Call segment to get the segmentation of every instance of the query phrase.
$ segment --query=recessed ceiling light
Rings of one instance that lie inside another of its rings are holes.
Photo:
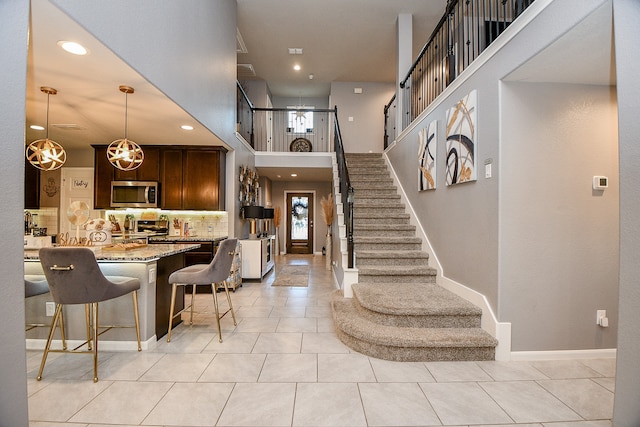
[[[293,68],[295,68],[293,69],[297,71],[301,70],[301,66],[297,64],[295,64]]]
[[[31,125],[30,127],[31,129],[41,131],[45,129],[43,126],[37,125]]]
[[[67,41],[59,41],[57,44],[63,49],[68,52],[77,55],[85,55],[88,53],[87,49],[80,44],[75,42]]]
[[[194,129],[193,126],[187,125],[183,125],[180,127],[184,130],[192,130]]]
[[[297,177],[298,175],[295,173],[293,173],[289,176],[293,177]]]

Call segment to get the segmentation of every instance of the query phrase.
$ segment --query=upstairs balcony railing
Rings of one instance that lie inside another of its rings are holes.
[[[255,151],[280,152],[311,151],[316,152],[333,152],[336,127],[336,109],[321,109],[298,106],[289,108],[261,108],[253,106],[240,85],[238,83],[238,93],[237,130]]]
[[[467,67],[528,7],[532,4],[535,0],[449,0],[445,13],[405,77],[400,83],[402,94],[402,118],[401,129],[404,129]],[[396,119],[385,108],[385,122]]]

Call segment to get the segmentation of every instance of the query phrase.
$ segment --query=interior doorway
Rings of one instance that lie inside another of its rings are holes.
[[[286,243],[286,249],[287,253],[296,254],[313,254],[313,244],[314,226],[313,222],[314,214],[313,202],[314,198],[314,193],[295,192],[286,194],[287,207],[286,224],[287,228]]]

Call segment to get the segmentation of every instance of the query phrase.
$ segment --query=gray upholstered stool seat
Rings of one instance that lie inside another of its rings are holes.
[[[49,292],[49,288],[45,275],[40,275],[30,274],[24,276],[25,294],[25,298],[35,297],[36,296],[45,294]],[[48,326],[47,324],[39,323],[26,323],[26,332],[37,327]],[[61,330],[63,346],[66,350],[66,342],[64,338],[63,320],[61,319],[60,326],[61,324]]]
[[[84,247],[58,247],[56,248],[42,248],[39,252],[40,261],[48,283],[52,297],[56,304],[56,308],[37,379],[41,380],[48,353],[53,352],[63,352],[92,353],[94,361],[94,382],[98,381],[97,371],[98,361],[98,336],[115,326],[109,326],[106,330],[99,333],[98,310],[98,303],[113,299],[124,295],[131,294],[133,299],[134,317],[138,350],[141,351],[137,293],[140,288],[140,281],[136,278],[120,276],[104,276],[91,249]],[[51,343],[56,327],[57,321],[62,315],[62,307],[68,304],[84,304],[87,324],[87,340],[84,344],[88,346],[87,351],[73,350],[51,350]]]
[[[45,275],[24,275],[25,291],[25,298],[31,297],[44,294],[49,292],[49,287]]]
[[[211,285],[218,330],[219,336],[219,341],[222,342],[220,319],[230,311],[233,318],[234,325],[237,324],[228,288],[227,281],[230,274],[237,243],[237,238],[223,240],[210,264],[201,264],[188,266],[174,272],[170,275],[168,280],[172,285],[172,291],[167,342],[170,342],[173,319],[189,308],[190,310],[190,324],[193,324],[193,310],[196,291],[196,285]],[[186,285],[193,285],[192,290],[191,303],[177,313],[174,313],[177,287]],[[217,286],[218,282],[223,284],[229,307],[222,315],[220,315],[217,297]]]

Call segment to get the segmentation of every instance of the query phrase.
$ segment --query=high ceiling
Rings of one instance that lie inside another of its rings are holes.
[[[258,79],[266,80],[274,96],[328,97],[330,81],[395,82],[396,22],[399,13],[413,13],[415,39],[421,41],[413,47],[419,50],[444,11],[445,0],[238,0],[238,30],[248,53],[238,53],[238,63],[251,63]],[[40,86],[49,86],[58,90],[58,94],[50,97],[49,136],[69,149],[82,149],[91,144],[106,144],[125,135],[125,95],[117,89],[122,84],[134,87],[135,92],[127,96],[128,112],[128,137],[140,144],[175,144],[218,145],[223,143],[81,27],[47,0],[32,0],[32,25],[28,69],[27,100],[27,126],[34,124],[46,125],[47,95],[40,91]],[[57,40],[79,40],[89,49],[90,59],[70,55],[57,46]],[[303,68],[298,74],[292,71],[292,59],[287,52],[289,47],[303,48],[303,54],[297,57]],[[45,132],[26,129],[26,141],[44,138]],[[179,129],[182,124],[192,125],[195,129],[189,132]],[[314,73],[314,79],[307,78],[310,73]]]
[[[413,32],[413,58],[415,58],[445,12],[447,0],[238,0],[238,28],[247,52],[238,54],[239,74],[248,70],[241,65],[250,65],[257,75],[253,78],[267,81],[272,94],[279,97],[328,97],[331,81],[370,82],[396,82],[397,35],[396,22],[399,14],[412,14]],[[289,48],[302,48],[302,55],[289,55]],[[301,71],[294,71],[292,66],[297,63],[301,66]]]

